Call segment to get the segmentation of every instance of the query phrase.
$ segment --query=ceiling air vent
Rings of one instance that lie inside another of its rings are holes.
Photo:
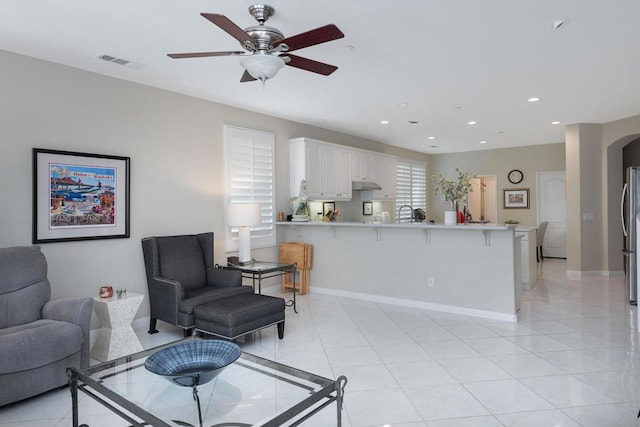
[[[133,62],[125,59],[119,58],[110,55],[103,54],[96,56],[96,58],[104,61],[113,63],[135,69],[139,69],[144,67],[144,65]]]

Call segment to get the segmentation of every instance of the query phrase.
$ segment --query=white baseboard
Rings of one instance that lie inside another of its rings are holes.
[[[607,270],[592,270],[588,271],[574,270],[567,270],[566,273],[567,278],[572,278],[595,277],[615,277],[624,276],[624,271],[615,270],[611,271]]]
[[[355,292],[345,291],[319,287],[310,287],[310,293],[322,294],[356,299],[386,304],[429,310],[478,317],[495,320],[517,323],[518,319],[517,314],[510,314],[495,312],[448,305],[418,301]]]

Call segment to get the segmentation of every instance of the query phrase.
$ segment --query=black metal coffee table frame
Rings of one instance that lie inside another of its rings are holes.
[[[186,339],[117,359],[80,370],[68,367],[67,371],[72,401],[72,426],[79,427],[78,391],[81,391],[129,422],[133,426],[144,426],[167,427],[185,424],[168,422],[149,412],[102,383],[104,379],[117,375],[127,374],[136,369],[144,369],[144,359],[157,351],[185,341],[199,338],[186,338]],[[334,380],[323,377],[244,352],[235,363],[242,367],[300,387],[308,391],[308,397],[276,415],[270,420],[259,425],[263,427],[296,426],[335,401],[337,406],[337,427],[342,425],[341,418],[344,390],[347,381],[346,377],[341,376]],[[224,422],[218,426],[250,426],[253,424]],[[315,384],[318,388],[310,387],[308,383]]]

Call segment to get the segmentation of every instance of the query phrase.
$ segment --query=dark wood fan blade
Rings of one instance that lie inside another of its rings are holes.
[[[241,78],[240,82],[246,82],[258,80],[251,76],[249,72],[245,70]]]
[[[167,54],[170,58],[177,59],[191,58],[202,57],[227,56],[236,55],[241,55],[245,53],[244,51],[223,51],[219,52],[203,52],[185,53],[181,53]]]
[[[333,23],[325,26],[296,35],[288,37],[273,44],[275,47],[281,44],[286,44],[290,48],[286,51],[289,52],[319,44],[338,39],[344,37],[344,35]]]
[[[201,15],[216,25],[246,46],[251,48],[255,48],[255,42],[252,37],[225,16],[224,15],[208,13],[201,13]]]
[[[328,64],[316,61],[306,58],[289,54],[283,55],[290,58],[290,61],[286,62],[286,65],[313,72],[324,75],[329,75],[338,69],[338,67]]]

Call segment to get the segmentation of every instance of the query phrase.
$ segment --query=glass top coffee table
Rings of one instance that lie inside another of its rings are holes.
[[[347,380],[343,375],[333,380],[243,352],[239,359],[222,371],[215,380],[198,387],[197,393],[201,402],[203,426],[229,427],[298,425],[335,401],[337,426],[341,426],[341,414],[344,390]],[[191,389],[173,384],[160,376],[148,371],[144,365],[146,358],[162,349],[197,338],[186,339],[93,366],[82,370],[68,368],[69,382],[72,400],[73,426],[77,427],[82,416],[79,410],[78,397],[79,390],[96,400],[135,426],[151,425],[156,427],[171,426],[199,426],[199,413]]]

